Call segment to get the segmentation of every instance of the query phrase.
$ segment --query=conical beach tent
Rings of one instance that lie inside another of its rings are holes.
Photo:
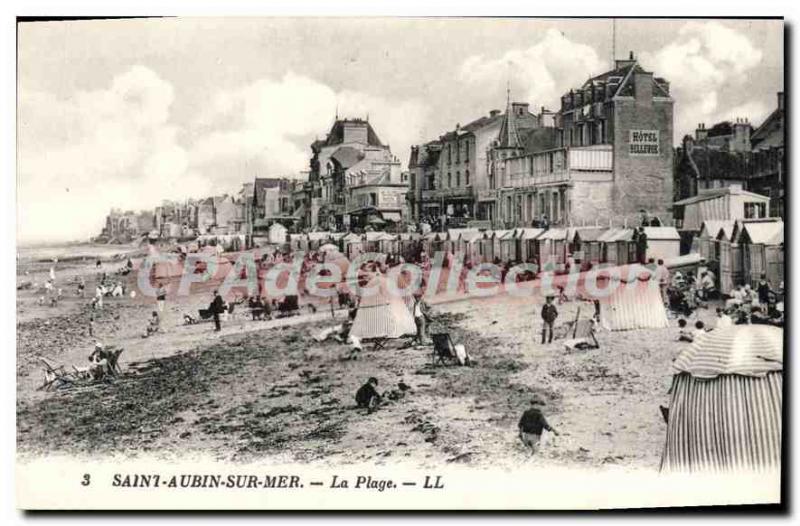
[[[697,340],[676,359],[666,437],[661,464],[661,470],[687,472],[762,471],[780,468],[781,455],[783,359],[783,330],[765,325],[737,325],[711,331]]]
[[[637,264],[620,267],[619,279],[615,276],[613,281],[607,285],[614,288],[608,297],[601,300],[602,304],[601,320],[605,328],[614,331],[655,328],[669,328],[669,322],[666,309],[657,283],[652,272],[645,267]]]
[[[361,339],[385,339],[397,338],[407,335],[412,335],[416,333],[416,326],[412,314],[402,296],[389,292],[386,275],[377,274],[369,282],[365,288],[374,290],[369,295],[362,298],[350,333]]]

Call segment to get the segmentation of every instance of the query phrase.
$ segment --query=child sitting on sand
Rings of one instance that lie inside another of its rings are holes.
[[[146,334],[142,337],[148,337],[153,334],[159,331],[160,327],[160,320],[159,315],[157,311],[152,311],[152,314],[146,329]]]
[[[381,400],[381,395],[377,392],[376,387],[378,384],[378,380],[374,377],[370,377],[367,382],[360,387],[357,391],[355,397],[358,407],[368,409],[368,413],[371,413],[376,410]]]

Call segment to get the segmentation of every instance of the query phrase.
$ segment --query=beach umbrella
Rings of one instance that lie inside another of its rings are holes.
[[[338,247],[332,244],[328,243],[323,245],[319,248],[320,251],[325,252],[339,252],[339,251]]]
[[[661,463],[661,471],[696,472],[764,471],[780,469],[781,455],[783,359],[783,330],[767,325],[736,325],[731,327],[716,329],[699,337],[676,358],[667,423],[667,431]]]

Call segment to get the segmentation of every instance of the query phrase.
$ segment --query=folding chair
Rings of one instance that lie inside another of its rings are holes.
[[[568,350],[579,349],[583,350],[588,349],[599,349],[600,347],[599,343],[596,338],[594,330],[594,325],[591,319],[585,319],[576,321],[571,340],[566,341],[564,344]]]
[[[73,374],[66,371],[62,365],[53,365],[50,361],[40,355],[38,359],[44,366],[44,382],[38,389],[43,389],[48,391],[60,385],[75,385],[75,380]]]
[[[459,363],[452,340],[449,333],[435,333],[430,335],[433,342],[433,351],[432,358],[434,367],[437,363],[446,365],[449,361],[450,365]]]
[[[379,350],[383,349],[386,345],[388,341],[388,338],[375,338],[373,341],[373,351]]]

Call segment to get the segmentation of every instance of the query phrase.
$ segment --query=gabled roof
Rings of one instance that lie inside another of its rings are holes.
[[[783,231],[784,225],[782,221],[774,222],[744,223],[737,237],[737,242],[741,243],[745,236],[749,240],[751,244],[778,244],[783,241]],[[778,241],[774,243],[771,241]]]
[[[672,206],[683,206],[711,199],[715,199],[727,195],[741,195],[765,202],[769,202],[769,197],[737,188],[726,187],[718,189],[710,190],[689,198],[674,202]]]
[[[476,228],[456,228],[452,229],[448,229],[447,235],[448,239],[453,240],[457,240],[462,234],[466,233],[467,235],[478,234],[481,232]]]
[[[528,240],[537,239],[544,231],[544,229],[538,228],[518,228],[515,232],[515,237],[522,240]]]
[[[665,227],[645,227],[644,230],[648,240],[673,240],[678,241],[680,240],[680,236],[677,230],[673,227]]]
[[[566,240],[569,234],[569,230],[564,228],[550,228],[540,235],[536,240]]]
[[[735,220],[708,220],[703,222],[700,235],[702,236],[704,231],[709,238],[718,239],[721,232],[729,240],[734,230]]]
[[[600,238],[608,229],[604,227],[590,227],[586,228],[574,228],[573,239],[576,234],[579,237],[581,241],[599,241]]]
[[[608,243],[612,242],[623,241],[629,241],[633,239],[633,229],[625,228],[611,228],[602,233],[598,238],[597,241]]]

